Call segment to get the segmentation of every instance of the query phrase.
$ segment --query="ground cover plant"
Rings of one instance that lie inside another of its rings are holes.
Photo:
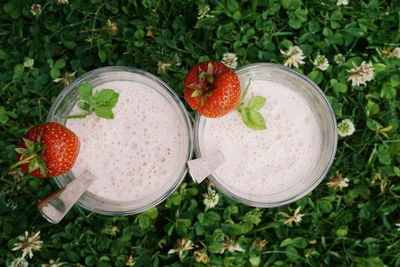
[[[399,2],[395,0],[330,0],[326,1],[276,0],[208,0],[184,1],[148,0],[139,1],[83,0],[3,0],[0,8],[0,266],[120,266],[400,266],[400,138],[399,134],[400,38]],[[75,206],[59,225],[51,225],[42,218],[36,208],[38,203],[57,188],[52,180],[35,178],[7,169],[15,160],[15,148],[20,137],[32,126],[44,122],[52,102],[65,85],[87,71],[104,66],[124,65],[143,69],[159,76],[182,96],[183,78],[190,66],[206,60],[222,61],[233,68],[256,62],[268,62],[284,64],[306,75],[316,82],[329,98],[337,117],[340,137],[335,161],[327,177],[314,191],[295,203],[274,209],[251,208],[232,201],[207,184],[194,185],[189,178],[163,203],[139,215],[124,217],[108,217],[91,213]]]

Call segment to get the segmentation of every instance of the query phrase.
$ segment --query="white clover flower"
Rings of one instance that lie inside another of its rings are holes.
[[[209,188],[207,193],[203,194],[204,198],[203,203],[206,207],[207,210],[211,208],[213,208],[218,204],[219,200],[219,194],[214,190],[210,188]]]
[[[119,228],[116,226],[110,225],[112,226],[108,226],[102,230],[102,232],[108,235],[112,236],[116,236],[118,232],[120,232]]]
[[[292,67],[293,66],[297,68],[299,65],[300,64],[304,64],[305,62],[303,61],[304,57],[303,51],[297,46],[292,46],[286,51],[280,50],[281,53],[285,59],[284,66]]]
[[[171,66],[171,64],[169,63],[164,63],[160,61],[159,60],[157,64],[158,68],[158,73],[167,73],[167,72]]]
[[[29,264],[22,256],[21,258],[17,258],[12,262],[11,263],[9,266],[10,267],[25,267],[29,266]]]
[[[336,55],[335,54],[334,59],[335,63],[340,64],[345,62],[345,57],[340,53]]]
[[[6,203],[6,206],[11,209],[13,210],[17,209],[18,205],[16,201],[11,199],[12,200],[8,200]]]
[[[109,19],[108,18],[106,24],[103,28],[107,33],[110,36],[115,36],[118,32],[118,25],[117,23],[112,21]]]
[[[135,260],[134,262],[133,257],[131,254],[125,264],[127,266],[134,266],[135,264]]]
[[[57,78],[53,80],[53,82],[63,84],[61,85],[67,86],[75,77],[76,72],[66,72],[63,77]]]
[[[68,4],[68,0],[55,0],[57,4]]]
[[[240,244],[234,243],[236,244],[232,244],[228,246],[227,250],[230,252],[244,252],[245,250],[238,245]]]
[[[343,5],[348,5],[349,1],[347,0],[338,0],[337,3],[338,6]]]
[[[268,243],[268,241],[266,240],[262,240],[259,239],[255,240],[252,244],[252,248],[256,250],[257,251],[261,251]]]
[[[243,252],[245,251],[239,244],[238,245],[234,239],[227,237],[225,237],[224,243],[222,248],[219,253],[222,254],[226,251],[233,252]]]
[[[400,58],[400,47],[397,47],[393,49],[391,53],[391,56],[394,57]]]
[[[352,82],[352,86],[366,85],[366,82],[372,80],[374,75],[374,69],[371,62],[367,63],[364,60],[359,67],[353,61],[353,64],[354,68],[346,71],[350,72],[347,80]]]
[[[182,63],[181,59],[178,54],[175,54],[172,60],[172,62],[175,66],[179,66],[178,67],[182,65]]]
[[[24,61],[23,65],[25,68],[29,68],[32,69],[34,64],[34,59],[27,57],[26,57]]]
[[[30,234],[26,231],[25,230],[25,234],[20,236],[17,239],[22,242],[19,242],[14,244],[14,248],[11,250],[15,251],[21,249],[23,250],[22,258],[24,258],[28,254],[31,259],[33,256],[33,251],[38,251],[41,249],[43,241],[40,240],[40,231],[39,231],[33,235],[28,235]]]
[[[283,224],[292,225],[294,221],[294,223],[299,224],[301,221],[304,214],[301,214],[300,211],[301,208],[299,206],[295,211],[293,215],[291,216],[285,213],[283,214],[286,218]]]
[[[194,255],[196,262],[203,263],[203,264],[207,264],[209,262],[209,258],[206,252],[206,250],[196,250],[194,253]]]
[[[324,70],[328,69],[329,65],[329,61],[328,60],[325,56],[321,55],[318,55],[315,59],[313,63],[315,67],[316,66],[319,69],[324,71]]]
[[[338,189],[342,190],[344,188],[348,187],[349,183],[349,179],[347,178],[343,178],[343,175],[338,172],[333,176],[333,177],[330,182],[327,183],[328,187],[332,188],[333,189]]]
[[[57,259],[56,261],[52,259],[48,262],[50,263],[44,264],[42,264],[42,267],[60,267],[64,265],[66,263],[61,262],[60,261],[59,263],[60,259]]]
[[[210,6],[207,4],[202,4],[198,6],[198,15],[197,19],[201,19],[205,17],[213,17],[210,15],[208,15],[208,13],[210,10]]]
[[[221,62],[228,67],[232,69],[235,69],[237,66],[237,60],[238,60],[237,56],[233,53],[224,53]]]
[[[353,134],[355,130],[355,127],[353,123],[350,119],[346,119],[342,121],[337,125],[338,131],[338,135],[342,137],[349,136]]]
[[[170,63],[166,63],[159,61],[157,63],[157,69],[158,73],[167,73],[167,72],[171,66],[171,64]]]
[[[24,174],[21,170],[20,168],[16,169],[13,169],[9,170],[8,174],[11,176],[12,176],[13,180],[15,183],[19,183],[22,179],[24,175]]]
[[[31,10],[31,12],[34,16],[38,16],[40,15],[42,11],[41,9],[41,5],[39,4],[32,4],[31,8],[30,12]]]
[[[182,238],[177,241],[177,247],[168,251],[168,254],[178,253],[180,259],[183,259],[184,257],[183,252],[187,250],[191,250],[195,247],[193,243],[190,239],[186,238]]]

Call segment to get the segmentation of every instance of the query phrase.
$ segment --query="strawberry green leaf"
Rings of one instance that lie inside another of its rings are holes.
[[[46,175],[46,171],[44,166],[43,165],[39,165],[39,167],[41,175],[45,177]]]
[[[29,172],[33,172],[35,170],[39,167],[39,162],[38,164],[37,158],[33,158],[29,163]]]
[[[40,159],[38,163],[39,163],[39,169],[42,176],[46,177],[46,170],[47,172],[46,164],[45,160],[41,159]]]
[[[207,74],[212,75],[213,73],[213,65],[210,61],[209,65],[208,63]]]
[[[80,99],[81,99],[85,101],[90,102],[92,99],[92,93],[93,89],[91,84],[86,82],[82,84],[80,88]]]
[[[266,98],[261,96],[253,96],[250,100],[248,104],[248,108],[249,108],[256,111],[260,109],[264,106],[266,102]]]
[[[204,71],[200,71],[199,74],[199,79],[202,80],[204,78],[205,74],[205,72]]]
[[[192,92],[191,97],[196,97],[201,95],[202,93],[202,91],[200,90],[196,90]]]
[[[191,89],[194,89],[195,88],[195,84],[193,83],[185,86],[189,88]]]
[[[15,151],[20,154],[26,154],[30,151],[28,149],[22,148],[15,148]]]
[[[96,107],[95,109],[95,113],[98,117],[106,119],[113,119],[114,117],[114,115],[111,109],[107,107]]]
[[[204,106],[205,102],[205,97],[207,97],[203,95],[201,98],[201,106]]]
[[[34,142],[31,141],[31,140],[24,138],[23,139],[24,143],[28,150],[33,150],[34,148]]]

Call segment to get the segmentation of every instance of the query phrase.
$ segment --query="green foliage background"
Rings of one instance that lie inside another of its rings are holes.
[[[388,56],[394,48],[400,46],[399,1],[368,1],[350,0],[347,6],[338,6],[335,1],[267,0],[231,0],[189,1],[145,0],[141,1],[69,0],[70,4],[59,4],[54,1],[36,0],[43,10],[39,16],[33,16],[30,10],[33,0],[4,0],[0,6],[0,152],[1,176],[0,207],[0,266],[8,266],[22,251],[11,251],[18,236],[27,231],[33,233],[40,230],[44,247],[29,260],[31,266],[38,266],[58,258],[68,266],[124,266],[131,254],[137,266],[204,266],[194,258],[194,251],[201,250],[209,256],[208,266],[400,266],[400,230],[395,224],[400,222],[400,168],[399,107],[400,59]],[[35,210],[38,202],[57,188],[53,181],[9,174],[7,168],[15,159],[14,149],[19,139],[29,127],[43,122],[53,101],[64,86],[52,80],[64,77],[67,72],[76,72],[75,77],[95,68],[112,65],[132,66],[157,74],[182,96],[182,80],[189,67],[203,60],[220,60],[225,52],[234,52],[238,57],[239,66],[257,62],[284,63],[280,52],[292,45],[298,45],[306,55],[306,63],[297,69],[317,82],[329,98],[339,121],[348,117],[355,123],[356,131],[352,136],[340,139],[335,162],[327,178],[310,194],[293,204],[273,209],[257,209],[244,206],[222,196],[218,206],[207,211],[202,201],[207,187],[186,181],[168,200],[146,213],[127,217],[106,217],[75,207],[59,225],[50,225]],[[346,79],[348,69],[362,61],[371,61],[375,68],[375,78],[365,86],[353,87]],[[331,189],[325,184],[337,171],[349,179],[349,186],[343,190]],[[197,247],[182,254],[168,254],[180,238],[189,238]],[[285,225],[283,213],[292,214],[298,206],[304,216],[299,224]],[[311,62],[318,54],[325,55],[331,64],[326,71],[317,70]],[[229,238],[238,243],[245,251],[219,253]],[[197,19],[198,6],[209,3],[211,16]],[[342,64],[335,64],[332,57],[341,52],[348,60]],[[158,73],[158,62],[171,64],[166,73]],[[22,65],[27,57],[34,59],[33,68]],[[264,248],[257,247],[255,241],[268,241]],[[118,29],[106,25],[109,19]]]

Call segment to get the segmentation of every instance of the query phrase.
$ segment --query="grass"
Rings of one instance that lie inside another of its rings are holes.
[[[7,266],[22,254],[21,250],[12,251],[18,236],[39,231],[43,247],[25,258],[32,267],[58,260],[66,266],[123,266],[134,262],[136,266],[400,266],[399,200],[400,196],[400,161],[399,114],[400,59],[391,54],[400,45],[399,1],[362,1],[350,0],[348,5],[337,5],[336,1],[273,0],[269,1],[204,0],[182,1],[131,0],[127,1],[70,0],[68,4],[39,0],[34,3],[41,5],[41,14],[34,16],[30,10],[33,2],[26,0],[6,0],[0,8],[0,182],[0,266]],[[37,203],[56,189],[55,182],[9,172],[7,167],[15,161],[14,149],[20,138],[29,127],[44,122],[50,106],[65,84],[82,74],[98,67],[121,65],[139,68],[159,76],[182,96],[182,80],[189,67],[204,60],[221,60],[225,52],[237,54],[239,66],[257,62],[285,63],[280,50],[286,51],[293,45],[299,46],[305,54],[305,63],[295,69],[313,79],[329,97],[339,122],[350,118],[357,130],[350,136],[340,138],[336,159],[326,179],[310,194],[293,204],[273,209],[255,209],[237,203],[221,195],[217,207],[206,209],[203,203],[203,194],[207,192],[207,185],[195,185],[186,180],[168,200],[154,208],[137,216],[121,217],[106,217],[75,207],[59,225],[49,225],[36,210]],[[351,86],[347,70],[363,61],[372,62],[375,76],[363,86]],[[348,186],[341,189],[326,186],[338,173],[348,180]],[[329,69],[321,70],[312,64],[317,55],[324,55],[329,61]],[[287,219],[300,207],[299,213],[304,215],[299,223],[288,224]],[[333,57],[339,53],[346,57],[345,63],[336,64]],[[180,245],[182,253],[167,253]],[[206,12],[201,19],[197,13],[201,8]]]

